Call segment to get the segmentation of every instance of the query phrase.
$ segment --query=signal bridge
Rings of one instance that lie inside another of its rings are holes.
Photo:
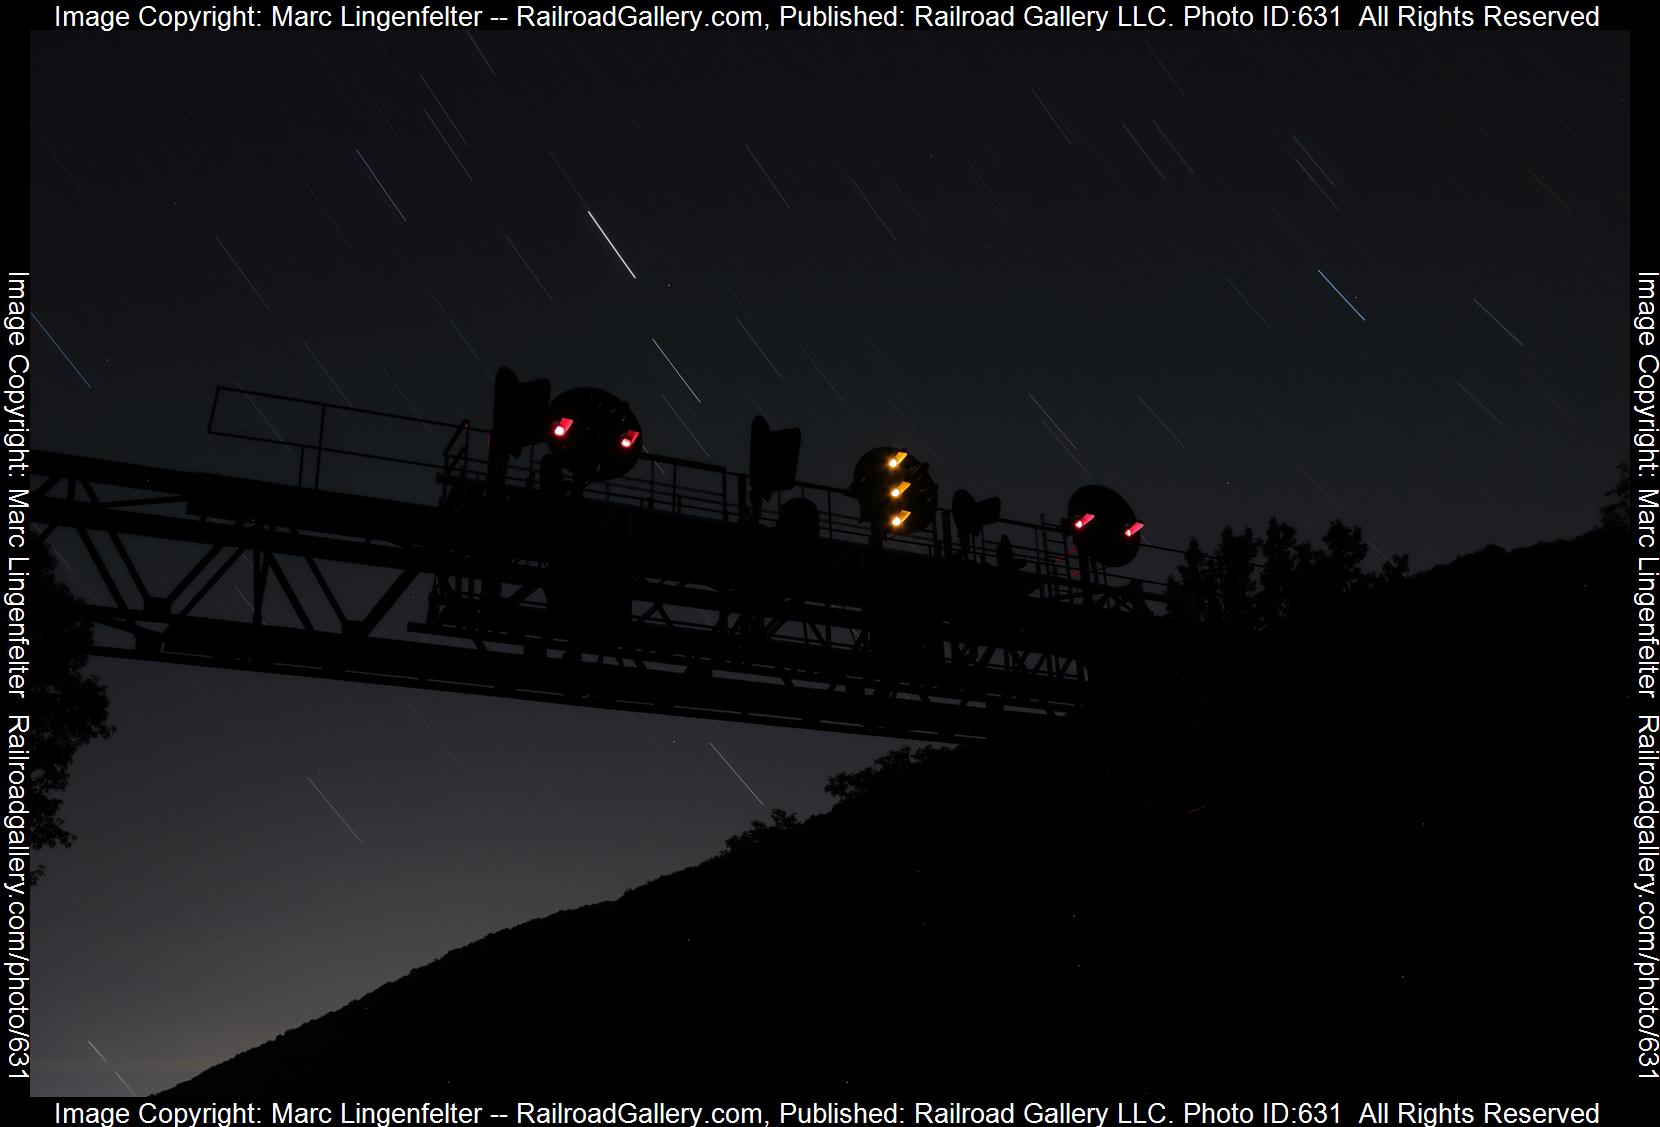
[[[273,446],[296,458],[290,483],[36,451],[32,519],[87,587],[96,654],[757,723],[944,741],[1054,732],[1054,721],[1085,709],[1107,686],[1148,688],[1150,646],[1163,645],[1184,604],[1153,613],[1169,597],[1162,585],[1114,576],[1139,545],[1141,524],[1120,497],[1097,485],[1079,490],[1065,520],[1052,525],[1000,518],[1000,503],[959,494],[943,508],[925,462],[898,446],[867,453],[848,488],[796,481],[800,433],[754,424],[750,472],[651,453],[628,405],[596,389],[573,389],[549,400],[545,380],[521,384],[505,370],[498,379],[494,430],[223,387],[216,391],[208,432]],[[374,452],[360,436],[422,427],[437,457]],[[385,483],[392,472],[424,481],[429,500],[398,499]]]

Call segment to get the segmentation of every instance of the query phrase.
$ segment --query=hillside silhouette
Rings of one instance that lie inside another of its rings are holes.
[[[1256,632],[1147,622],[1091,714],[1058,727],[1053,744],[908,750],[832,783],[832,811],[743,834],[725,854],[602,902],[494,933],[191,1079],[169,1096],[494,1092],[590,1090],[625,1099],[618,1083],[812,1085],[812,1092],[892,1090],[959,1099],[1050,1078],[1130,1097],[1160,1079],[1304,1092],[1310,1080],[1452,1083],[1504,1082],[1506,1093],[1624,1079],[1630,1068],[1626,1023],[1609,1013],[1629,992],[1628,779],[1618,596],[1627,562],[1624,541],[1606,532],[1510,551],[1492,547],[1297,620]]]

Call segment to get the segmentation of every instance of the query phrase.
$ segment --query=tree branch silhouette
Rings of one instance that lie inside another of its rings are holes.
[[[81,747],[95,739],[107,739],[116,731],[108,722],[107,690],[99,679],[84,672],[93,638],[92,625],[82,604],[57,577],[55,556],[49,551],[35,560],[31,578],[32,680],[30,688],[29,829],[32,848],[70,847],[76,838],[62,820],[62,797],[69,784],[74,757]],[[45,872],[44,866],[31,865],[28,881],[33,886]]]

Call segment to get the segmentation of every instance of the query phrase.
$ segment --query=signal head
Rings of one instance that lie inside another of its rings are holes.
[[[542,434],[547,437],[555,463],[578,481],[604,480],[624,475],[637,464],[641,445],[641,426],[627,402],[604,390],[590,387],[567,389],[553,398],[546,411]]]
[[[784,544],[800,549],[808,547],[818,539],[820,520],[818,508],[812,501],[804,497],[796,497],[781,503],[776,529],[778,535]]]
[[[795,486],[802,434],[799,428],[773,430],[762,416],[757,415],[752,419],[750,449],[750,486],[752,495],[758,504],[775,493],[781,493]]]
[[[859,501],[861,518],[889,536],[899,535],[930,527],[938,507],[938,488],[928,472],[927,464],[900,447],[879,447],[869,451],[857,461],[849,491]]]
[[[1080,554],[1109,567],[1120,567],[1129,563],[1138,553],[1144,524],[1138,519],[1127,501],[1111,489],[1098,485],[1085,485],[1073,494],[1066,511],[1068,516],[1062,530],[1071,535]]]
[[[977,501],[967,490],[958,489],[952,497],[951,514],[961,540],[966,545],[968,541],[982,532],[987,525],[1001,519],[1001,498],[992,497]]]
[[[510,368],[503,367],[497,373],[494,386],[491,429],[493,456],[500,458],[503,467],[507,456],[515,456],[525,447],[542,441],[547,433],[543,420],[551,387],[545,378],[521,382]]]

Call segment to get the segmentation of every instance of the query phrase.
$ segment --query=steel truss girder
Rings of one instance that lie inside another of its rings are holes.
[[[765,532],[689,517],[592,505],[443,508],[294,486],[40,452],[32,515],[47,533],[74,530],[104,588],[89,613],[125,644],[100,640],[96,653],[619,708],[919,738],[967,739],[1039,727],[1082,707],[1089,695],[1086,636],[1105,619],[1100,610],[1024,599],[983,565],[828,545],[792,571],[771,566]],[[254,565],[253,597],[247,622],[206,614],[202,606],[244,556]],[[620,620],[561,623],[554,593],[564,585],[575,601],[598,600],[601,589],[625,601]],[[345,564],[377,574],[368,611],[352,614],[323,564]],[[419,579],[430,583],[428,622],[410,622],[405,637],[387,637],[399,602]],[[173,558],[165,568],[128,551],[139,540],[171,545]],[[713,627],[675,618],[677,609],[717,612]],[[293,615],[298,627],[270,620],[277,606]],[[927,607],[910,621],[907,598]]]

